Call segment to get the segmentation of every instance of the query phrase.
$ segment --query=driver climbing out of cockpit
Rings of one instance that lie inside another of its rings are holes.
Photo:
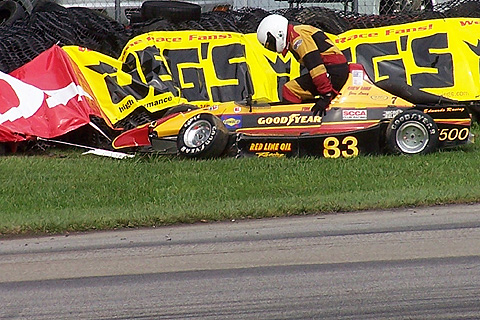
[[[322,30],[309,25],[302,25],[291,22],[281,15],[273,14],[264,18],[259,25],[257,31],[257,40],[266,48],[285,56],[289,50],[297,60],[307,69],[308,73],[289,81],[283,86],[282,95],[283,100],[293,103],[316,100],[315,104],[311,109],[314,115],[324,115],[331,101],[339,92],[348,78],[349,68],[346,58]]]

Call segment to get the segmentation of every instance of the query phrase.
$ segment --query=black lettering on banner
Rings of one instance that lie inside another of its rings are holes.
[[[105,83],[111,99],[112,103],[116,104],[119,103],[128,96],[132,96],[138,100],[144,99],[148,94],[151,85],[154,89],[154,94],[156,95],[171,91],[175,96],[180,94],[172,81],[162,81],[158,75],[169,75],[168,71],[162,61],[156,58],[160,53],[156,47],[149,47],[144,50],[128,54],[122,66],[122,71],[128,74],[132,77],[132,82],[124,86],[119,85],[117,81],[117,74],[118,70],[115,67],[102,62],[98,65],[86,66],[90,69],[102,75],[107,74],[104,78]],[[138,61],[145,80],[143,80],[137,67],[137,61]]]
[[[352,62],[352,55],[351,48],[347,48],[343,50],[342,51],[343,55],[345,56],[348,62]]]
[[[380,61],[379,61],[378,65],[378,69],[379,77],[383,77],[387,76],[389,80],[401,81],[401,83],[405,83],[406,76],[405,71],[405,66],[402,59],[394,59],[396,60]]]
[[[183,97],[190,101],[207,101],[209,100],[204,71],[200,65],[197,47],[192,49],[172,49],[164,50],[163,53],[168,63],[173,79],[179,84],[183,83],[189,86],[183,87],[181,89]],[[183,67],[181,63],[199,64],[199,67]],[[202,45],[202,52],[206,51],[206,47]],[[180,81],[181,78],[184,81]]]
[[[365,70],[371,79],[375,81],[374,73],[373,58],[378,57],[389,55],[398,55],[399,53],[396,42],[395,41],[381,43],[371,44],[366,43],[358,45],[356,49],[356,61],[364,66]],[[400,79],[391,79],[390,71],[388,74],[390,79],[394,81],[398,81]],[[385,64],[387,63],[386,59],[381,62]],[[402,79],[402,82],[405,82],[405,79]],[[403,70],[403,74],[405,74],[405,70]],[[398,69],[396,73],[398,76]]]
[[[109,74],[116,73],[118,69],[104,62],[100,61],[98,65],[93,65],[85,66],[88,68],[100,74]]]
[[[229,45],[214,47],[212,50],[212,60],[217,78],[221,80],[238,80],[238,85],[211,86],[212,100],[216,102],[235,101],[246,99],[248,95],[253,95],[254,91],[253,85],[246,61],[242,62],[230,62],[230,59],[235,58],[245,58],[245,48],[243,44],[234,43]]]
[[[136,66],[136,62],[137,60],[134,54],[130,53],[127,56],[122,66],[122,71],[128,74],[133,78],[131,84],[122,87],[122,88],[126,94],[126,96],[130,94],[136,99],[138,100],[142,99],[146,97],[148,93],[148,88],[145,83],[142,82]]]
[[[112,103],[116,104],[123,100],[127,96],[117,83],[116,78],[117,68],[108,64],[104,62],[101,62],[97,65],[89,65],[85,67],[89,69],[102,75],[106,75],[104,78],[105,83],[110,96]]]
[[[407,51],[408,37],[409,36],[402,36],[401,35],[400,40],[401,51]]]
[[[267,59],[272,68],[277,74],[277,75],[282,74],[290,74],[291,68],[291,62],[290,58],[287,62],[282,61],[277,54],[275,63]],[[279,75],[281,76],[277,76],[277,91],[278,99],[281,100],[282,98],[281,96],[283,85],[290,80],[290,76],[283,76]]]
[[[439,33],[431,36],[421,38],[413,39],[411,46],[414,59],[417,66],[423,67],[434,68],[439,71],[435,73],[421,73],[412,75],[412,86],[420,88],[430,88],[449,87],[454,85],[453,66],[453,61],[451,53],[430,53],[431,49],[444,49],[448,48],[448,39],[446,33]]]
[[[160,76],[165,75],[170,75],[164,63],[160,58],[160,52],[158,48],[154,46],[150,46],[141,51],[136,51],[141,67],[141,71],[145,78],[148,85],[154,88],[154,95],[162,94],[168,92],[172,92],[174,96],[178,96],[179,94],[178,88],[174,85],[173,81],[167,81],[161,80]]]
[[[426,72],[415,74],[408,74],[403,60],[399,54],[399,49],[408,49],[406,36],[401,38],[401,48],[398,48],[397,42],[393,41],[373,44],[361,44],[356,47],[356,61],[362,64],[370,78],[375,81],[377,85],[395,95],[404,96],[406,91],[412,102],[433,98],[419,89],[428,88],[448,87],[453,85],[453,62],[451,54],[447,53],[443,54],[434,53],[430,53],[430,49],[439,49],[448,48],[447,35],[443,33],[425,37],[413,39],[411,45],[411,53],[417,66],[422,67],[434,68],[439,71],[431,72]],[[378,59],[376,67],[373,62],[375,57],[381,57],[388,56],[393,57],[386,59]],[[374,69],[377,69],[379,77],[384,79],[378,81],[375,77]],[[407,77],[411,78],[411,86],[407,81]]]
[[[364,67],[370,78],[375,81],[374,72],[373,60],[375,57],[390,56],[397,56],[399,57],[388,60],[379,60],[377,66],[379,77],[384,79],[375,82],[377,85],[383,89],[395,95],[402,96],[408,86],[406,82],[405,66],[402,59],[399,56],[398,48],[396,42],[392,41],[388,42],[373,44],[360,44],[357,48],[357,59]]]
[[[201,59],[206,60],[208,57],[208,53],[209,43],[201,43]]]
[[[470,49],[475,55],[480,56],[480,40],[477,40],[477,44],[475,45],[473,45],[464,40],[464,42]],[[479,65],[479,71],[480,69],[480,63]]]
[[[393,94],[398,96],[402,96],[408,86],[406,82],[406,69],[402,59],[394,59],[396,60],[379,61],[378,66],[378,72],[380,77],[384,77],[386,76],[389,78],[387,80],[379,81],[377,85]]]
[[[465,45],[466,43],[467,45],[471,50],[472,51],[478,56],[480,56],[480,40],[477,40],[477,44],[475,45],[473,45],[469,43],[466,41],[464,41]]]
[[[116,77],[113,77],[109,75],[108,75],[104,77],[104,80],[112,103],[117,104],[119,103],[128,96],[123,89],[122,91],[121,88],[118,84],[116,80]]]

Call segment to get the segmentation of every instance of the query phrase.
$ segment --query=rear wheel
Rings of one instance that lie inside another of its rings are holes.
[[[392,119],[387,128],[386,137],[387,149],[391,152],[397,154],[406,154],[410,155],[417,154],[426,154],[435,150],[438,144],[438,137],[439,137],[437,125],[429,115],[417,110],[408,110],[398,115],[393,119]]]
[[[179,132],[177,140],[177,148],[180,155],[191,158],[213,158],[221,156],[225,150],[228,140],[228,131],[222,121],[217,117],[211,114],[206,113],[202,113],[194,116],[186,121]]]

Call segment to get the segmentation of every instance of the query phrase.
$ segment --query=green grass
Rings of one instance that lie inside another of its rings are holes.
[[[54,151],[54,156],[9,156],[0,158],[0,234],[49,233],[161,225],[180,223],[280,216],[454,203],[476,202],[480,200],[480,147],[475,144],[453,151],[445,151],[423,156],[363,156],[351,159],[302,158],[298,159],[235,159],[231,158],[200,161],[183,160],[163,157],[145,157],[123,160],[81,155],[81,150]]]

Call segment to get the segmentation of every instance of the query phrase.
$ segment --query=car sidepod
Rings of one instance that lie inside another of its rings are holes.
[[[451,105],[449,106],[437,106],[433,107],[427,106],[417,106],[418,109],[432,117],[438,128],[438,147],[439,149],[456,147],[473,142],[473,136],[471,132],[471,127],[472,121],[471,116],[466,106],[462,105]]]
[[[238,155],[243,156],[270,157],[300,157],[307,156],[331,158],[337,158],[342,157],[346,158],[358,156],[358,155],[377,154],[381,152],[381,138],[382,126],[380,123],[369,128],[350,132],[325,134],[306,135],[277,137],[259,136],[244,134],[239,134],[237,137]]]
[[[275,157],[295,157],[310,156],[330,158],[349,157],[360,155],[379,154],[387,152],[398,154],[426,154],[440,149],[460,146],[471,142],[471,118],[466,108],[461,106],[432,107],[426,106],[417,106],[413,108],[391,108],[359,109],[369,111],[363,120],[359,114],[356,121],[348,121],[350,109],[339,108],[330,110],[322,123],[322,133],[293,136],[276,136],[254,135],[241,133],[237,135],[238,156]]]

